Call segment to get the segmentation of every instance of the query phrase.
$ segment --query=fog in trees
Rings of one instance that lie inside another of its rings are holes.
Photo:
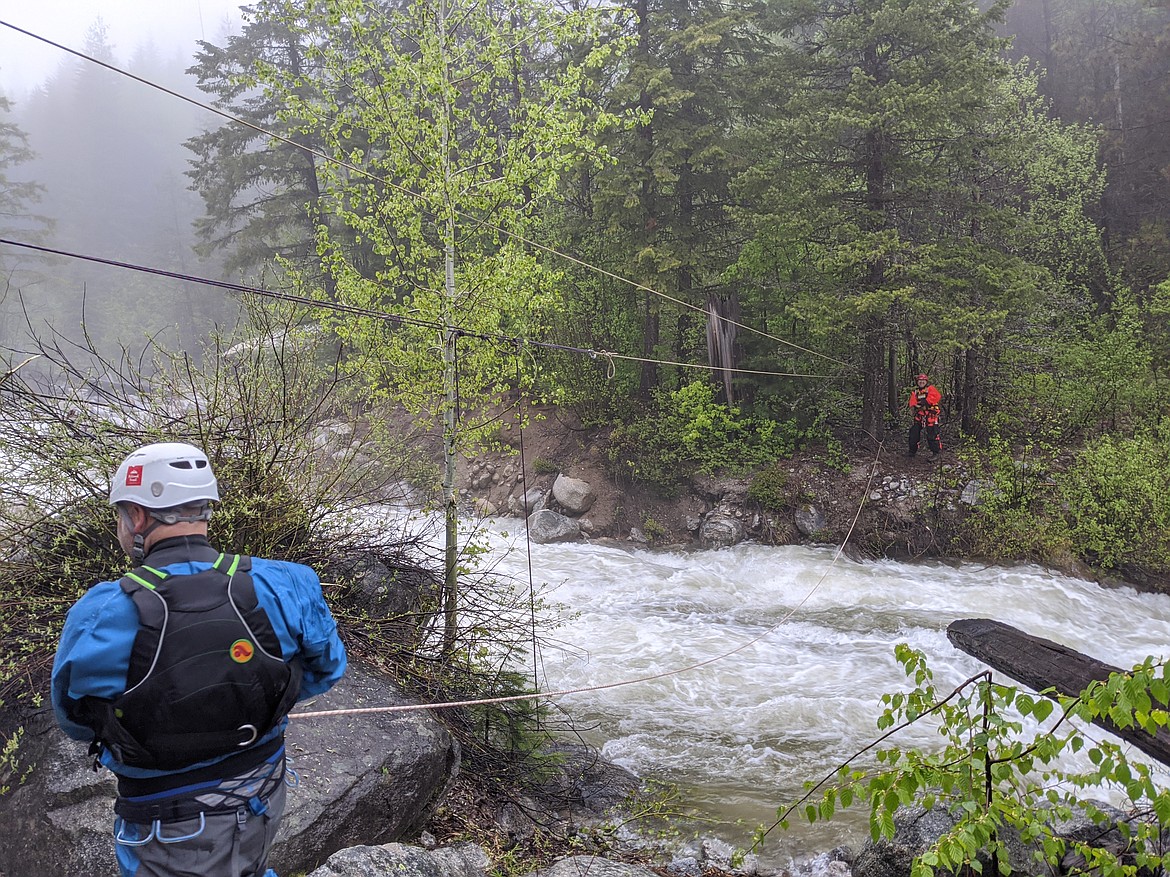
[[[18,167],[21,180],[41,186],[37,211],[52,222],[34,242],[72,253],[200,276],[220,277],[219,265],[195,256],[193,222],[203,209],[198,195],[188,189],[185,140],[218,121],[208,112],[92,62],[64,54],[55,73],[23,99],[11,101],[11,121],[25,133],[31,156]],[[237,305],[219,289],[82,260],[5,247],[0,256],[13,275],[2,308],[3,347],[14,352],[25,348],[30,331],[44,335],[49,327],[74,341],[87,334],[102,351],[141,350],[148,336],[170,347],[196,352],[213,327],[232,323]],[[195,96],[199,93],[185,72],[191,57],[145,44],[135,47],[124,62],[99,19],[90,27],[82,52],[175,91]],[[30,241],[28,233],[8,235],[17,240]]]
[[[799,306],[813,276],[825,277],[825,304],[855,294],[825,260],[833,252],[853,259],[860,236],[842,225],[840,247],[826,247],[826,222],[842,210],[841,175],[870,153],[857,152],[841,166],[840,143],[818,112],[792,105],[786,119],[805,119],[779,157],[769,116],[793,95],[821,96],[846,82],[835,69],[806,89],[783,51],[787,39],[765,39],[785,13],[812,32],[835,14],[832,4],[743,4],[731,18],[672,0],[630,4],[626,34],[634,49],[617,51],[582,87],[599,106],[644,112],[637,126],[608,133],[613,162],[598,170],[578,167],[532,217],[534,241],[578,254],[570,297],[548,320],[548,339],[644,358],[636,389],[678,388],[688,375],[655,362],[707,360],[703,318],[648,294],[651,288],[723,316],[742,310],[742,323],[811,344],[846,367],[856,366],[852,337],[824,340],[825,320]],[[955,56],[940,57],[916,94],[939,96],[931,108],[949,108],[947,145],[977,151],[948,165],[919,155],[930,185],[878,185],[882,163],[871,163],[872,193],[850,215],[873,233],[896,233],[915,247],[937,247],[932,209],[949,208],[949,220],[982,246],[998,227],[983,213],[1005,207],[979,187],[995,139],[1020,144],[1002,157],[1060,171],[1104,161],[1108,171],[1102,200],[1095,171],[1075,186],[1056,174],[1044,190],[1101,229],[1101,243],[1088,258],[1082,228],[1037,221],[1037,238],[1059,254],[1011,254],[1054,277],[1046,311],[1066,313],[1070,295],[1096,320],[1115,306],[1117,283],[1133,289],[1137,323],[1170,362],[1161,319],[1170,265],[1170,188],[1166,183],[1165,84],[1157,74],[1158,46],[1170,14],[1126,0],[1105,2],[1017,0],[1003,27],[1017,48],[984,46],[989,61],[1002,50],[1048,69],[1036,82],[1041,95],[993,95],[981,75],[954,77]],[[351,201],[352,185],[330,184],[324,162],[85,60],[65,55],[54,76],[0,117],[19,126],[32,153],[6,171],[44,188],[34,209],[56,223],[40,229],[50,247],[218,278],[226,266],[246,278],[321,261],[322,230],[359,260],[362,277],[376,276],[386,256],[369,253],[371,234],[342,236],[338,215],[351,208],[376,213],[391,201],[372,187],[369,201]],[[151,333],[186,348],[235,315],[234,300],[213,289],[60,257],[39,258],[7,248],[0,258],[37,275],[13,277],[22,295],[5,298],[5,345],[12,348],[24,305],[35,326],[50,322],[73,338],[86,328],[99,345],[129,344]],[[100,21],[91,28],[84,50],[205,102],[218,102],[269,130],[287,130],[320,148],[318,134],[286,99],[239,85],[238,76],[259,61],[296,79],[296,99],[344,114],[351,91],[319,78],[318,59],[274,13],[280,5],[255,4],[240,35],[223,34],[181,53],[112,46]],[[892,416],[900,406],[899,384],[917,356],[903,329],[874,345],[869,386],[867,428],[875,430],[882,401]],[[986,257],[946,263],[939,277],[909,277],[904,259],[891,257],[889,293],[921,306],[929,289],[948,289],[990,267]],[[724,382],[727,399],[784,411],[814,388],[798,374],[782,381],[746,375]],[[763,373],[776,370],[777,344],[741,333],[723,342],[723,359]],[[980,101],[1027,103],[1027,113],[991,132],[980,129],[960,100],[981,95]],[[930,318],[931,353],[954,374],[949,398],[979,403],[960,358],[935,341],[952,338]],[[870,87],[858,92],[863,111],[906,124],[910,111]],[[873,157],[889,158],[890,168],[915,153],[913,136],[885,150],[886,122],[869,128]],[[1102,124],[1101,152],[1067,161],[1056,146],[1078,143]],[[1048,117],[1091,126],[1032,149]],[[373,159],[358,133],[337,156],[363,164]],[[543,76],[532,57],[516,56],[518,85]],[[385,220],[400,229],[428,219],[414,206]],[[620,400],[629,395],[621,370],[615,379],[593,375]],[[329,271],[318,270],[324,297],[336,298]],[[590,384],[593,365],[585,362],[572,386]],[[305,4],[291,4],[292,22],[311,11]],[[843,138],[865,130],[849,116]],[[992,291],[1018,289],[997,274]],[[890,19],[897,4],[869,4]],[[833,411],[855,405],[851,388]],[[794,222],[793,202],[813,205]],[[794,373],[825,365],[791,361]],[[807,181],[794,171],[816,166]],[[627,279],[647,284],[634,295]],[[1030,196],[1022,204],[1056,202]]]

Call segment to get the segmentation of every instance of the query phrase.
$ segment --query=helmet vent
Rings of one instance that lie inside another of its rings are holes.
[[[171,461],[168,465],[173,468],[189,470],[194,468],[199,469],[207,468],[208,462],[204,460],[197,460],[193,461],[187,460],[180,460],[178,461]]]

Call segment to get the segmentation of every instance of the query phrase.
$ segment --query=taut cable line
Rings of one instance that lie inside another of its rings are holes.
[[[423,200],[422,195],[393,181],[260,126],[162,85],[8,22],[0,19],[0,25],[183,101],[358,175],[386,186],[417,200]],[[706,308],[688,302],[588,262],[570,254],[526,237],[456,209],[453,213],[463,219],[610,279],[671,302],[680,307],[696,311],[793,349],[834,363],[855,371],[851,364],[779,337],[760,329],[717,314],[711,315]],[[434,216],[424,205],[423,212]]]
[[[402,326],[407,325],[442,332],[449,328],[459,336],[583,355],[593,358],[619,359],[702,370],[710,370],[718,367],[696,363],[685,363],[630,356],[607,351],[532,340],[453,327],[447,327],[439,323],[336,302],[318,300],[297,294],[282,292],[235,282],[218,280],[117,260],[74,252],[0,237],[0,244],[109,266],[223,289],[232,292],[253,294],[314,309],[329,310],[378,320]],[[732,372],[780,377],[791,377],[833,379],[833,375],[763,371],[732,368]]]
[[[866,488],[846,534],[827,567],[807,594],[776,623],[754,638],[727,652],[680,668],[599,685],[511,696],[421,704],[411,704],[298,713],[290,714],[290,718],[305,719],[349,715],[406,712],[558,698],[571,694],[612,689],[662,679],[699,669],[735,655],[758,643],[788,621],[815,593],[838,561],[855,529],[873,481],[884,445],[880,443],[871,465]],[[0,243],[54,255],[69,257],[185,281],[199,283],[238,292],[251,293],[314,308],[334,309],[400,324],[420,325],[426,328],[443,329],[439,324],[412,320],[396,315],[269,290],[226,281],[220,281],[103,258],[83,255],[52,248],[0,238]],[[591,356],[599,355],[598,351],[472,332],[460,332],[470,337],[548,348]],[[766,372],[773,375],[784,375],[780,373]]]

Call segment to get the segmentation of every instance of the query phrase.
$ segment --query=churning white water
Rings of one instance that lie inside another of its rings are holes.
[[[876,738],[881,694],[911,687],[892,653],[900,641],[925,652],[940,692],[987,668],[952,646],[944,635],[947,625],[958,618],[991,617],[1125,668],[1170,648],[1170,597],[1102,587],[1032,567],[1006,568],[836,560],[832,548],[746,546],[691,553],[632,551],[587,544],[531,545],[532,579],[565,609],[555,645],[541,650],[538,674],[545,691],[601,686],[696,665],[751,643],[741,651],[692,670],[633,684],[566,695],[557,701],[606,757],[642,776],[676,784],[709,822],[696,830],[744,845],[757,825],[774,821],[777,806],[802,794],[805,781],[821,779],[846,758]],[[770,834],[764,854],[766,860],[798,859],[866,837],[865,812],[823,825]],[[495,521],[492,539],[502,570],[527,582],[529,558],[516,521]],[[897,737],[899,745],[929,745],[935,731],[924,726]]]

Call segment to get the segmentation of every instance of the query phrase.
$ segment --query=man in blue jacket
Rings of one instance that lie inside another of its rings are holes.
[[[209,877],[276,877],[266,863],[285,805],[284,731],[292,704],[330,689],[345,673],[347,656],[314,570],[296,563],[220,554],[206,538],[212,503],[219,500],[218,485],[205,453],[189,444],[161,442],[138,449],[121,464],[111,484],[110,503],[116,507],[118,542],[138,566],[119,581],[97,583],[69,609],[52,673],[52,701],[59,724],[69,737],[91,742],[91,752],[119,778],[114,827],[118,862],[124,877],[164,877],[196,874]]]

